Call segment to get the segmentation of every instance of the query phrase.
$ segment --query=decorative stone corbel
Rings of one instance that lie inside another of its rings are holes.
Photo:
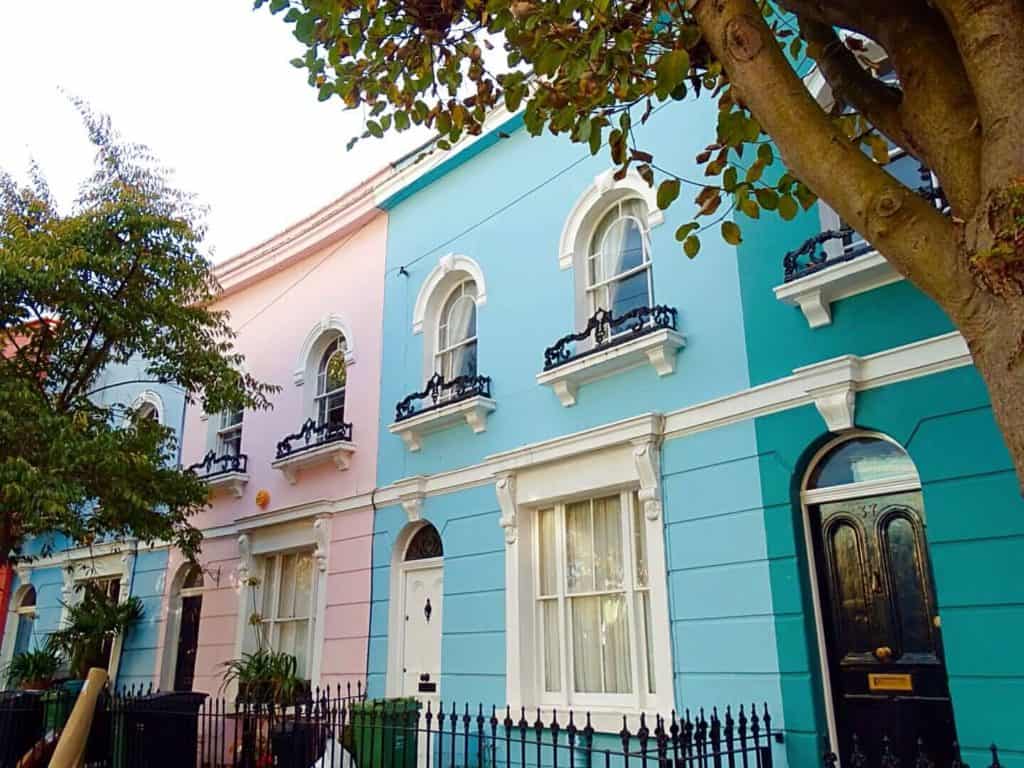
[[[137,553],[137,540],[133,538],[129,538],[124,541],[124,549],[122,550],[121,557],[122,572],[120,581],[119,594],[118,598],[119,602],[124,602],[130,597],[132,576]]]
[[[577,401],[577,395],[578,385],[573,381],[566,379],[553,382],[552,387],[554,392],[563,406],[568,407],[575,405]]]
[[[239,587],[244,587],[247,581],[253,569],[252,541],[251,535],[247,533],[243,533],[238,537],[239,563]]]
[[[645,439],[634,443],[633,455],[640,483],[638,496],[646,518],[651,521],[659,520],[662,512],[660,463],[660,452],[657,442],[652,439]]]
[[[328,515],[325,515],[316,517],[313,523],[315,546],[314,555],[319,571],[326,572],[327,568],[331,522],[332,518]]]
[[[499,524],[504,530],[506,544],[511,545],[516,542],[518,533],[518,525],[516,495],[516,485],[515,476],[511,474],[498,476],[495,487],[501,513]]]
[[[855,422],[856,391],[851,380],[826,387],[818,388],[810,391],[817,409],[825,421],[828,430],[833,433],[852,428]]]
[[[422,517],[422,508],[425,497],[425,490],[426,478],[422,476],[417,476],[401,483],[398,499],[410,523],[419,521]]]

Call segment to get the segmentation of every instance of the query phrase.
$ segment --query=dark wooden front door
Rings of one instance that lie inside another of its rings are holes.
[[[202,596],[191,596],[182,598],[182,604],[174,684],[174,691],[192,691],[194,677],[202,602]]]
[[[950,765],[955,731],[923,523],[921,493],[913,492],[818,504],[811,508],[816,564],[841,760],[850,761],[855,736],[869,764],[880,765],[885,738],[902,765],[911,765],[916,757],[918,738],[922,739],[925,753],[940,767]]]

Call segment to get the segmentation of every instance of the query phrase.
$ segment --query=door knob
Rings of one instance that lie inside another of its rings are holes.
[[[893,652],[891,648],[887,646],[881,646],[875,649],[874,654],[879,661],[884,663],[890,660],[893,655]]]

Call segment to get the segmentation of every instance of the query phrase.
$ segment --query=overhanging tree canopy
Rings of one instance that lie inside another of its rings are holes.
[[[207,490],[202,480],[174,465],[174,431],[123,406],[102,405],[92,395],[106,367],[141,358],[152,382],[172,382],[213,412],[229,407],[264,408],[273,388],[241,372],[242,358],[232,347],[233,334],[224,313],[208,309],[218,287],[202,248],[202,213],[188,196],[173,188],[146,149],[120,140],[107,121],[78,104],[96,152],[96,173],[84,183],[72,211],[61,214],[37,168],[27,186],[19,186],[9,175],[0,173],[0,436],[0,566],[18,558],[27,535],[59,533],[85,544],[109,536],[132,536],[144,541],[168,540],[192,556],[199,550],[200,534],[187,523],[190,515],[206,504]]]
[[[741,0],[255,0],[285,18],[307,50],[294,64],[305,68],[322,101],[337,96],[349,107],[367,110],[366,137],[423,124],[437,131],[442,150],[466,134],[478,134],[491,107],[523,108],[526,128],[534,135],[545,129],[587,144],[595,154],[605,143],[622,174],[631,164],[653,185],[657,173],[651,156],[632,143],[631,121],[645,119],[657,102],[711,92],[720,106],[716,133],[700,158],[709,182],[697,195],[695,217],[676,231],[688,256],[697,255],[701,217],[720,216],[723,199],[749,218],[768,211],[790,219],[820,197],[875,246],[897,270],[939,304],[966,338],[1021,480],[1024,476],[1024,179],[1024,146],[1017,133],[1024,117],[1024,4],[1019,0],[780,0],[781,4]],[[886,158],[884,137],[929,167],[937,175],[950,206],[948,216],[887,173],[874,158]],[[868,41],[883,49],[898,78],[885,83],[864,67],[860,52]],[[828,111],[811,96],[801,78],[811,64],[820,69],[837,100]],[[667,207],[681,192],[678,178],[659,183],[659,203]],[[740,241],[742,221],[723,216],[720,233],[731,242]],[[773,144],[788,172],[770,179],[763,173],[775,160]],[[709,130],[711,126],[688,126],[680,109],[680,130]]]

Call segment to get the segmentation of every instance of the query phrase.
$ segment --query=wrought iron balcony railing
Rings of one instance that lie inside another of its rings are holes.
[[[491,378],[486,376],[460,376],[446,382],[440,373],[435,373],[428,381],[424,390],[408,395],[396,405],[396,423],[430,411],[478,396],[490,397]],[[417,406],[416,401],[424,401],[429,404]]]
[[[850,227],[845,225],[837,229],[823,231],[809,238],[797,248],[786,253],[783,258],[784,282],[789,282],[815,273],[831,266],[849,261],[874,250],[872,246]],[[924,184],[915,190],[919,196],[930,202],[944,214],[949,214],[949,205],[941,188],[931,182],[931,175],[927,168],[921,165],[920,172]],[[824,244],[833,240],[841,241],[839,253],[830,256],[824,248]]]
[[[314,418],[309,418],[303,424],[299,431],[288,435],[278,442],[276,448],[276,460],[284,459],[297,453],[340,441],[352,442],[352,424],[348,422],[334,423],[318,423]],[[296,446],[292,443],[301,443]]]
[[[564,336],[544,351],[544,370],[548,371],[571,361],[612,347],[656,331],[666,329],[677,330],[677,309],[663,305],[656,305],[652,307],[638,307],[616,318],[609,310],[598,309],[582,331]],[[576,343],[593,338],[593,345],[580,351],[576,350]]]
[[[214,450],[210,450],[201,461],[187,467],[187,470],[193,472],[204,479],[230,473],[245,473],[247,469],[247,455],[243,453],[233,455],[229,454],[218,456]]]

